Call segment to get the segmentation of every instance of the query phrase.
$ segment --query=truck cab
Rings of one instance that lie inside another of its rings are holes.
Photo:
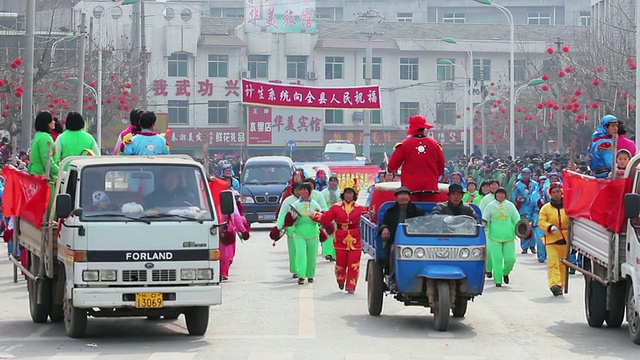
[[[323,162],[356,162],[356,146],[348,141],[340,140],[332,140],[327,144],[326,144],[324,149],[323,156]]]
[[[281,201],[281,195],[288,185],[293,174],[294,169],[294,164],[291,158],[283,156],[261,156],[248,159],[243,169],[241,180],[240,198],[244,207],[244,214],[249,224],[254,223],[265,223],[274,222],[276,218],[275,212]]]
[[[214,202],[203,167],[188,156],[69,157],[62,161],[60,168],[68,170],[60,173],[56,186],[53,208],[48,217],[48,225],[41,229],[25,221],[19,221],[19,242],[31,253],[32,272],[34,276],[29,282],[32,317],[35,322],[46,322],[48,315],[54,321],[63,321],[69,337],[82,337],[86,331],[87,317],[117,317],[140,316],[173,319],[184,313],[189,335],[203,335],[208,327],[210,306],[223,303],[220,282],[218,219],[217,204],[225,215],[233,211],[233,195],[226,191],[220,204]]]

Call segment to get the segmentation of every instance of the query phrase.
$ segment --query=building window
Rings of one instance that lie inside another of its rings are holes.
[[[343,9],[341,8],[332,7],[326,8],[318,7],[320,8],[316,8],[316,19],[333,20],[342,20],[343,16]]]
[[[454,72],[454,65],[445,64],[441,64],[440,61],[443,60],[449,60],[453,63],[455,63],[455,59],[444,59],[440,58],[442,59],[437,59],[437,80],[444,81],[449,80],[453,80],[455,75]]]
[[[339,110],[327,109],[325,111],[325,124],[343,124],[343,110]]]
[[[441,124],[455,124],[455,119],[456,103],[446,102],[441,102],[436,104],[436,123]]]
[[[518,82],[523,82],[525,81],[527,77],[526,70],[526,61],[524,60],[515,60],[514,62],[515,66],[514,69],[514,73],[515,81]],[[512,61],[508,60],[509,72],[509,81],[510,79],[510,70],[511,62]]]
[[[481,71],[485,72],[484,73],[484,80],[491,80],[491,59],[473,59],[473,76],[474,80],[481,80]]]
[[[550,13],[542,12],[535,12],[533,13],[528,13],[528,24],[531,25],[550,25],[551,23],[551,15]]]
[[[307,69],[307,56],[287,56],[287,79],[306,79]]]
[[[419,103],[417,102],[401,102],[400,105],[400,123],[403,124],[408,124],[409,118],[410,116],[417,115],[419,112]]]
[[[250,78],[254,79],[259,78],[268,79],[268,55],[248,55],[248,63],[250,74]]]
[[[445,13],[442,18],[442,22],[445,23],[464,23],[466,22],[466,18],[464,13]]]
[[[419,59],[417,58],[400,58],[400,80],[418,80],[418,71],[419,67],[418,63]]]
[[[371,110],[371,116],[370,123],[373,124],[381,124],[382,122],[381,115],[381,111],[379,110]]]
[[[208,77],[221,77],[225,78],[228,77],[228,55],[208,55]]]
[[[372,57],[372,79],[381,79],[381,61],[382,63],[381,57]],[[366,57],[363,57],[363,79],[366,79]]]
[[[343,75],[344,57],[325,57],[325,79],[342,79]]]
[[[216,18],[244,18],[244,8],[210,8],[210,16]]]
[[[189,55],[186,53],[172,53],[168,59],[168,76],[173,77],[184,77],[188,76],[188,67]]]
[[[189,104],[187,100],[168,100],[168,114],[169,118],[168,120],[169,124],[188,125],[189,123]]]
[[[411,13],[397,13],[397,21],[400,22],[413,22],[413,14]]]
[[[229,124],[229,101],[208,101],[208,124],[212,125]]]
[[[591,16],[590,11],[580,11],[580,25],[583,26],[589,26],[591,23]]]

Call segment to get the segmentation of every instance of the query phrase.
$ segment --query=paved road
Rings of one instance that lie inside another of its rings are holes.
[[[208,333],[202,338],[187,337],[183,319],[155,322],[142,319],[90,319],[87,339],[69,340],[60,324],[35,325],[29,318],[24,279],[18,284],[12,284],[10,264],[3,256],[0,262],[0,358],[86,360],[96,359],[133,360],[180,360],[203,359],[255,360],[328,359],[364,360],[419,359],[630,359],[639,357],[640,347],[633,345],[628,337],[626,323],[619,329],[592,329],[586,325],[583,313],[583,279],[575,274],[571,279],[571,294],[555,299],[547,289],[545,266],[537,263],[533,255],[519,255],[511,284],[499,289],[487,284],[484,295],[470,303],[466,319],[452,320],[448,333],[433,331],[433,318],[426,309],[405,307],[390,297],[386,297],[382,317],[372,317],[367,314],[364,274],[357,292],[353,296],[339,291],[334,281],[332,265],[319,258],[315,285],[298,286],[288,275],[286,243],[272,248],[265,228],[254,232],[250,241],[238,245],[237,257],[232,267],[230,281],[224,284],[224,305],[213,309]],[[0,252],[5,253],[5,247],[0,244]]]

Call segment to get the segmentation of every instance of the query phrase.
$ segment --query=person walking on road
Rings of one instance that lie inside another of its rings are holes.
[[[520,215],[514,204],[506,200],[507,194],[505,188],[499,188],[495,193],[495,200],[487,205],[483,214],[483,219],[487,232],[487,247],[491,255],[491,259],[493,271],[493,277],[496,287],[501,287],[503,282],[508,285],[510,281],[509,274],[513,270],[516,260],[515,237],[515,231],[516,225],[520,220]]]
[[[341,194],[339,188],[338,189],[339,183],[337,176],[330,176],[328,183],[328,187],[321,191],[325,199],[326,203],[329,208],[335,204],[339,203],[341,200]],[[336,252],[333,243],[335,234],[331,234],[328,240],[322,243],[322,255],[325,260],[330,261],[335,261],[336,257]]]
[[[567,268],[561,263],[561,259],[567,255],[567,244],[569,221],[563,206],[563,187],[561,183],[555,182],[549,186],[549,195],[551,198],[550,202],[543,205],[540,211],[538,223],[540,228],[545,233],[545,243],[547,254],[547,261],[548,281],[549,287],[554,296],[561,296],[566,285],[565,283]]]

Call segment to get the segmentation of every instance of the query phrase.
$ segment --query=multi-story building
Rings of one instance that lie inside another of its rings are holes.
[[[148,53],[147,75],[149,109],[168,114],[169,125],[174,132],[173,150],[200,152],[206,142],[212,152],[245,152],[251,154],[284,154],[288,140],[301,140],[296,155],[319,153],[325,143],[332,139],[350,140],[361,146],[364,112],[347,110],[273,109],[279,115],[322,119],[318,132],[308,129],[274,133],[269,142],[253,142],[252,108],[242,104],[240,89],[242,78],[325,87],[364,85],[366,35],[359,33],[375,31],[378,35],[373,38],[373,83],[381,87],[382,110],[372,112],[372,154],[390,153],[395,143],[404,138],[408,116],[420,113],[437,126],[432,133],[450,153],[461,153],[463,121],[470,121],[464,94],[468,84],[471,88],[473,104],[480,103],[480,73],[497,88],[507,88],[509,81],[509,25],[396,22],[364,24],[353,21],[317,20],[317,33],[288,33],[246,32],[242,17],[227,19],[200,16],[199,4],[175,2],[145,4],[145,34]],[[544,50],[555,41],[557,34],[576,34],[575,30],[560,26],[516,25],[515,83],[520,85],[541,74],[534,71],[548,57]],[[131,30],[130,7],[123,6],[118,10],[109,10],[118,4],[97,3],[107,12],[124,13],[117,21],[105,22],[93,30],[102,34],[104,41],[120,41],[118,48],[125,48]],[[91,15],[94,7],[89,1],[75,7]],[[457,44],[444,43],[443,38],[456,38]],[[471,67],[467,50],[472,50],[474,61]],[[455,65],[441,64],[442,59],[450,59]],[[565,37],[564,42],[572,46],[574,39]]]

